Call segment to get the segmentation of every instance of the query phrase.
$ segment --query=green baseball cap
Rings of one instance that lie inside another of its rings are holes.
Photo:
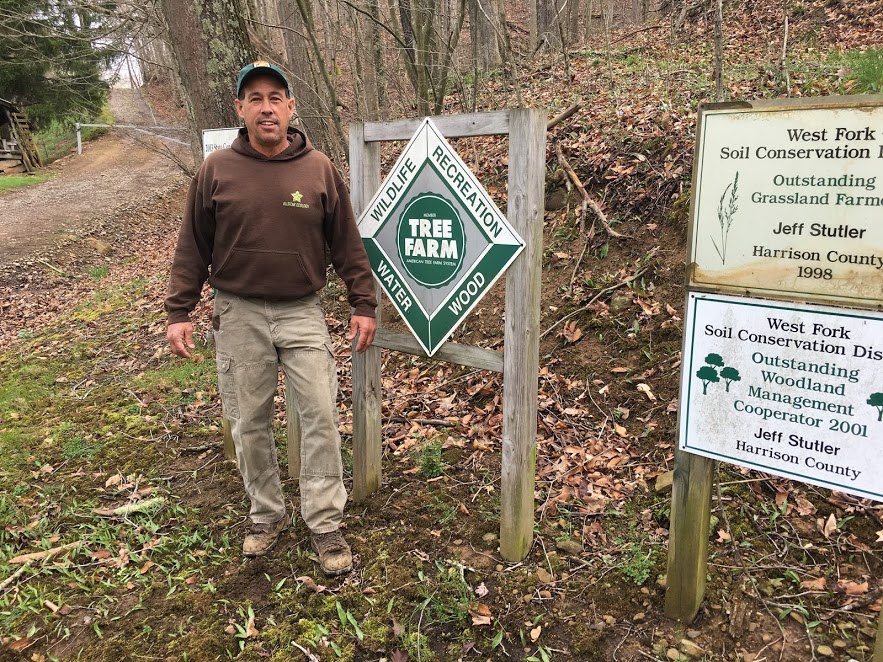
[[[270,75],[276,78],[284,87],[287,93],[291,91],[287,80],[282,70],[277,66],[267,61],[259,60],[245,66],[239,71],[236,93],[237,98],[241,96],[242,89],[246,82],[256,75]]]

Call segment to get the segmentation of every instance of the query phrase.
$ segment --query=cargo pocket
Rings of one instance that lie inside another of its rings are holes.
[[[236,392],[232,358],[224,355],[218,355],[217,360],[219,390],[221,394],[222,404],[225,417],[229,419],[239,419],[239,406]]]

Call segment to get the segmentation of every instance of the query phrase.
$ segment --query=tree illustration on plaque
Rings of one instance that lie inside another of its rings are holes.
[[[703,382],[703,395],[707,395],[707,389],[710,384],[714,383],[718,383],[723,379],[725,383],[726,392],[729,392],[731,383],[741,381],[741,376],[738,370],[730,366],[726,366],[723,358],[719,354],[713,353],[709,353],[705,358],[706,365],[702,366],[695,375]]]
[[[868,399],[866,403],[874,407],[878,410],[878,421],[883,421],[883,392],[877,392],[871,394]]]

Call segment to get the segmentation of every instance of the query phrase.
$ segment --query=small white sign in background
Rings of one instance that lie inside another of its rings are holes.
[[[877,500],[883,500],[883,350],[883,313],[768,301],[723,295],[690,293],[687,303],[681,391],[680,448],[689,452]]]
[[[202,131],[203,149],[203,158],[205,158],[214,151],[230,147],[237,136],[239,132],[239,128],[221,128],[219,129],[205,129]]]

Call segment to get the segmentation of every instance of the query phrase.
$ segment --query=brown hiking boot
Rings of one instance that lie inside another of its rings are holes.
[[[349,546],[340,531],[336,531],[320,534],[311,534],[311,545],[314,551],[318,554],[320,567],[326,576],[337,576],[349,573],[352,569],[352,554]]]
[[[281,519],[274,523],[252,523],[249,528],[244,540],[243,547],[243,554],[247,557],[255,557],[265,555],[276,543],[281,533],[288,528],[290,521],[289,517],[286,513]]]

